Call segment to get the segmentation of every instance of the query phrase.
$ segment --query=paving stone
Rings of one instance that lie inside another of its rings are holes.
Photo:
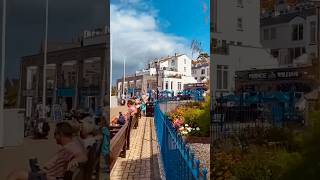
[[[137,129],[133,129],[131,132],[130,142],[131,142],[130,146],[130,150],[127,151],[127,158],[118,158],[117,162],[114,167],[111,174],[111,180],[118,178],[121,173],[123,179],[136,179],[143,180],[156,179],[153,177],[151,177],[153,169],[159,165],[154,163],[152,165],[151,162],[152,156],[158,154],[156,134],[155,133],[155,128],[152,122],[151,124],[152,119],[142,117],[139,121],[139,125]]]

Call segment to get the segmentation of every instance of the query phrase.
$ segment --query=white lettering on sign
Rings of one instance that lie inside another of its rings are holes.
[[[277,75],[279,78],[283,78],[298,77],[299,75],[299,73],[297,72],[278,72]]]
[[[254,74],[249,74],[249,78],[252,79],[263,79],[267,78],[267,73],[258,73],[260,74],[256,73]]]

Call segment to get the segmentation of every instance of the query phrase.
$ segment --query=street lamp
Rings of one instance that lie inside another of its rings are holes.
[[[45,36],[44,49],[44,53],[43,70],[43,83],[42,106],[42,118],[45,118],[46,116],[46,93],[47,89],[46,85],[47,81],[46,77],[47,75],[47,48],[48,42],[47,44],[48,38],[48,6],[49,0],[46,0],[46,5],[45,24]]]
[[[158,80],[159,82],[159,72],[158,63],[156,60],[155,64],[156,68],[156,73],[157,77],[156,81],[157,79],[156,93],[156,98],[158,101],[159,93],[159,89],[158,88],[159,84]]]
[[[5,56],[6,32],[6,0],[3,0],[3,6],[2,25],[2,46],[1,55],[2,53],[1,62],[1,84],[0,105],[0,147],[3,147],[4,145],[4,98],[5,92],[4,94],[5,88]]]

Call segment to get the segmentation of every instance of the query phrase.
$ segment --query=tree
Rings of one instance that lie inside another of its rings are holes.
[[[191,45],[192,55],[192,57],[194,53],[199,53],[199,55],[202,51],[201,42],[200,42],[196,40],[192,40]]]

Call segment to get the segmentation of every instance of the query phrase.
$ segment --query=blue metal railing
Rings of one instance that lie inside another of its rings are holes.
[[[160,146],[160,151],[162,159],[165,176],[167,180],[206,180],[207,172],[206,168],[200,169],[200,161],[195,159],[195,155],[184,142],[181,136],[175,129],[172,125],[167,116],[162,112],[160,108],[159,103],[155,104],[154,116],[157,134],[158,142]]]

